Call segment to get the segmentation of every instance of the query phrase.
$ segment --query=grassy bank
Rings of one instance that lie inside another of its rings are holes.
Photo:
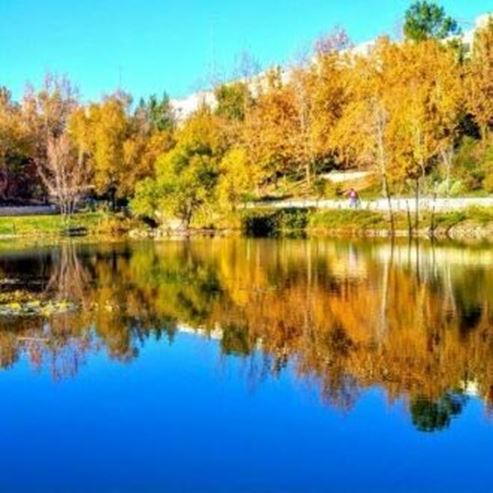
[[[248,236],[263,237],[285,235],[356,236],[385,236],[389,234],[389,223],[387,213],[362,210],[323,210],[294,208],[290,209],[271,209],[263,208],[243,210],[227,221],[209,226],[207,231],[239,231]],[[88,236],[102,236],[113,238],[125,235],[132,230],[142,231],[144,238],[153,231],[142,222],[136,219],[130,219],[121,214],[102,212],[75,213],[68,225],[60,215],[48,215],[0,217],[0,238],[59,238],[68,227],[83,229]],[[472,208],[467,210],[435,214],[433,218],[429,212],[424,212],[421,217],[418,235],[457,238],[476,238],[493,239],[493,209],[479,208]],[[404,236],[409,234],[408,215],[401,213],[395,215],[396,235]]]
[[[243,232],[248,235],[257,236],[273,236],[283,234],[305,233],[319,235],[370,236],[384,236],[389,234],[390,227],[387,213],[362,210],[336,210],[290,209],[281,210],[267,209],[253,209],[243,213],[241,222]],[[419,230],[412,233],[422,236],[429,236],[459,238],[471,237],[480,238],[493,238],[493,209],[479,208],[471,208],[463,211],[441,212],[433,215],[429,212],[423,212],[420,217]],[[395,214],[395,235],[404,236],[409,234],[409,221],[406,213]]]
[[[67,227],[84,229],[88,235],[114,235],[123,234],[131,228],[133,222],[120,215],[102,212],[75,213],[68,223],[59,215],[12,216],[4,217],[0,217],[0,237],[52,237],[59,236],[65,231]]]

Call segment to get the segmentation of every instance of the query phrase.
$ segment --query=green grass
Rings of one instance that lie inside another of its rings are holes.
[[[388,222],[384,214],[376,212],[363,210],[326,210],[322,211],[315,211],[310,215],[308,223],[308,228],[312,230],[356,230],[379,229],[384,229],[388,228]]]
[[[493,208],[477,207],[472,207],[466,210],[466,217],[471,220],[475,221],[483,225],[488,223],[493,222]]]
[[[493,223],[493,208],[476,207],[472,207],[465,210],[438,213],[435,218],[435,224],[440,227],[450,228],[463,222],[468,221],[478,224],[480,226],[485,226],[490,223]]]
[[[454,211],[448,212],[437,213],[434,221],[436,226],[439,227],[449,228],[454,226],[466,220],[467,219],[467,215],[466,211]]]
[[[379,212],[364,210],[326,210],[294,209],[278,210],[268,209],[256,210],[249,210],[244,217],[243,230],[248,233],[253,233],[259,236],[265,236],[296,231],[304,231],[319,234],[363,234],[367,232],[388,231],[390,226],[387,212]],[[423,211],[420,215],[419,231],[424,232],[429,230],[433,223],[435,230],[446,231],[453,227],[465,222],[474,224],[478,227],[485,227],[493,222],[493,208],[484,208],[474,207],[466,210],[436,213],[432,220],[431,211]],[[407,213],[401,212],[394,215],[395,231],[407,233],[409,229]],[[410,218],[414,223],[414,212]]]
[[[61,215],[36,215],[34,216],[16,216],[0,217],[0,236],[8,237],[11,236],[29,237],[52,236],[59,235],[68,226]],[[89,213],[80,213],[73,215],[69,223],[70,227],[77,227],[86,228],[89,234],[101,234],[106,233],[110,234],[116,232],[120,226],[123,226],[125,220],[115,215],[102,212],[91,212]]]

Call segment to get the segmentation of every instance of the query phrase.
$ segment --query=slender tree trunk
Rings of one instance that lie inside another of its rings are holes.
[[[384,193],[387,200],[388,210],[389,214],[390,228],[390,232],[391,236],[395,236],[395,222],[393,209],[392,204],[392,199],[386,173],[384,173],[383,176]]]
[[[312,158],[312,146],[310,140],[309,129],[307,120],[308,119],[305,114],[306,109],[304,107],[302,110],[301,127],[301,134],[303,141],[302,145],[303,149],[302,152],[305,163],[305,178],[308,192],[310,192],[312,183],[312,172],[311,168]]]
[[[480,127],[480,133],[482,142],[485,147],[487,143],[489,135],[489,130],[488,125],[487,125]]]
[[[413,235],[413,227],[411,213],[410,209],[409,202],[407,199],[406,202],[407,215],[408,229],[408,235],[410,239]]]
[[[395,232],[395,226],[394,215],[392,205],[392,200],[387,173],[387,155],[385,145],[385,137],[384,135],[386,123],[386,116],[383,109],[377,107],[375,117],[375,125],[378,159],[384,194],[387,200],[391,236],[394,236]]]
[[[420,179],[418,176],[415,181],[415,228],[416,234],[419,230],[420,214],[419,206],[420,198]]]
[[[185,229],[188,231],[190,228],[191,223],[193,215],[193,207],[192,203],[188,203],[187,206],[186,213],[185,211],[184,223]]]
[[[116,208],[116,191],[113,189],[112,188],[111,195],[111,208],[112,212],[115,212]]]
[[[311,164],[309,159],[308,157],[305,166],[305,172],[307,187],[308,191],[310,191],[312,182],[311,171]]]
[[[418,285],[422,284],[421,283],[421,273],[420,266],[421,268],[420,261],[421,263],[420,256],[420,241],[419,237],[416,237],[414,241],[415,241],[415,253],[416,273],[416,277]]]
[[[436,226],[435,225],[435,218],[436,202],[437,194],[436,187],[434,187],[433,196],[433,203],[431,212],[430,223],[430,228],[429,233],[432,238],[434,235]]]
[[[445,165],[446,173],[446,184],[447,196],[449,196],[450,192],[450,187],[452,167],[453,153],[453,147],[451,144],[448,148],[442,151],[442,159]]]

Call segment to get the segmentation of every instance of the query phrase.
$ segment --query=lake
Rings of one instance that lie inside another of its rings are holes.
[[[491,492],[493,440],[493,247],[380,241],[215,238],[180,241],[85,244],[67,242],[56,246],[2,247],[0,255],[0,394],[4,400],[0,410],[0,492],[119,492],[280,492]]]

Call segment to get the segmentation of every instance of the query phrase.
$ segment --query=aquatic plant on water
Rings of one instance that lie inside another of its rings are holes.
[[[53,315],[70,312],[76,309],[76,305],[71,301],[64,299],[48,299],[42,294],[35,294],[21,290],[17,290],[12,292],[0,293],[0,316],[15,317],[38,316],[45,317],[49,317]]]

